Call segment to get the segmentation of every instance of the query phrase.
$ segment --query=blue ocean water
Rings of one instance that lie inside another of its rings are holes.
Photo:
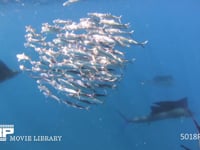
[[[134,39],[141,41],[148,40],[149,42],[144,48],[135,46],[124,49],[127,58],[136,58],[135,62],[127,65],[124,71],[124,75],[117,88],[111,92],[108,96],[105,104],[93,107],[90,111],[79,110],[65,106],[45,97],[40,93],[34,80],[28,77],[27,73],[22,73],[16,77],[0,84],[0,124],[15,124],[15,131],[14,135],[34,136],[47,135],[51,136],[56,135],[62,136],[62,142],[0,142],[0,148],[6,150],[52,150],[56,149],[63,150],[127,150],[151,150],[160,149],[164,150],[173,149],[181,149],[180,144],[184,144],[194,150],[199,148],[198,141],[180,141],[180,133],[195,133],[197,132],[191,120],[187,118],[170,120],[165,120],[149,124],[127,124],[118,114],[115,110],[119,110],[129,117],[144,115],[150,112],[150,106],[153,102],[163,100],[176,100],[186,96],[188,97],[189,106],[193,113],[196,119],[200,122],[199,98],[200,80],[200,71],[199,67],[200,61],[200,47],[199,43],[200,37],[200,8],[200,1],[196,0],[158,1],[160,0],[97,0],[95,1],[87,0],[80,1],[67,7],[62,6],[62,1],[53,1],[33,2],[27,1],[23,3],[9,2],[0,5],[0,59],[4,61],[10,68],[17,69],[18,65],[16,54],[21,53],[25,51],[24,44],[25,26],[30,25],[39,29],[42,23],[47,22],[51,23],[55,18],[77,20],[86,16],[88,12],[111,13],[118,16],[122,14],[122,22],[131,24],[131,28],[135,31],[133,35]],[[173,75],[174,82],[172,86],[168,87],[155,85],[150,82],[146,82],[143,86],[140,81],[148,81],[157,75],[167,75]]]

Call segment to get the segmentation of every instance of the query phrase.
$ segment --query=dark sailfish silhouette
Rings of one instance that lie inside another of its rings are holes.
[[[141,85],[149,84],[152,85],[162,87],[169,87],[173,86],[174,82],[174,79],[172,75],[157,75],[152,78],[153,79],[141,81]]]
[[[192,115],[191,111],[189,110],[187,101],[187,97],[185,97],[181,99],[176,101],[162,101],[153,103],[153,104],[151,107],[151,112],[149,115],[141,117],[136,117],[132,119],[127,119],[121,112],[120,114],[127,122],[132,123],[151,123],[149,122],[156,121],[166,119],[174,118],[185,117],[191,117]]]
[[[2,82],[15,76],[20,72],[18,71],[14,71],[8,68],[9,67],[5,64],[4,63],[4,62],[0,60],[0,82]]]
[[[173,84],[173,80],[174,82],[173,76],[169,75],[157,75],[159,76],[155,76],[152,80],[154,84],[159,85],[168,85],[168,86]]]

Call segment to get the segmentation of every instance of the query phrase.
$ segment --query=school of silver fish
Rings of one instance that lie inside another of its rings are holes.
[[[109,13],[88,13],[88,18],[80,18],[80,22],[75,22],[71,20],[63,20],[59,19],[53,20],[53,24],[45,23],[42,24],[40,33],[30,26],[26,26],[26,43],[24,44],[27,49],[26,53],[17,54],[18,61],[20,62],[20,69],[28,73],[30,77],[36,80],[39,89],[45,96],[50,97],[59,102],[75,108],[84,109],[88,110],[91,105],[101,104],[104,103],[108,90],[116,88],[117,84],[122,77],[124,67],[130,60],[126,60],[124,54],[120,49],[125,47],[129,47],[132,45],[144,46],[149,41],[138,42],[131,38],[133,31],[130,31],[130,25],[121,23],[121,16],[115,16]]]

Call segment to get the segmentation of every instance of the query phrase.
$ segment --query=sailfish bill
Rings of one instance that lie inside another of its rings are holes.
[[[181,99],[176,101],[162,101],[153,103],[153,104],[151,107],[151,113],[148,115],[140,117],[136,117],[131,119],[127,119],[124,115],[120,113],[120,114],[127,122],[132,123],[149,123],[153,121],[157,121],[165,119],[175,118],[186,117],[191,117],[192,115],[192,114],[188,107],[187,101],[187,97],[185,97]]]
[[[4,62],[0,60],[0,82],[2,82],[15,76],[20,72],[18,71],[14,71],[9,68],[8,67]]]

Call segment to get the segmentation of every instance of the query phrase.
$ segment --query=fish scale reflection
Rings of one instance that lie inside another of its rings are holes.
[[[29,49],[26,53],[17,54],[18,61],[20,62],[20,69],[30,74],[31,77],[37,80],[38,87],[45,96],[50,97],[57,101],[75,108],[84,109],[89,109],[91,105],[102,104],[104,101],[108,90],[113,89],[117,86],[117,83],[121,80],[124,66],[129,60],[125,59],[124,53],[116,48],[128,47],[131,45],[136,45],[143,46],[148,43],[145,41],[140,43],[132,39],[130,35],[132,35],[134,31],[129,31],[129,24],[121,24],[121,15],[120,17],[109,14],[95,13],[88,13],[89,18],[81,18],[79,22],[74,22],[70,20],[65,20],[57,19],[53,21],[53,26],[48,23],[43,23],[41,29],[40,33],[37,33],[35,29],[30,26],[25,27],[27,33],[25,36],[26,40],[25,47],[32,50],[37,54],[33,56]]]

